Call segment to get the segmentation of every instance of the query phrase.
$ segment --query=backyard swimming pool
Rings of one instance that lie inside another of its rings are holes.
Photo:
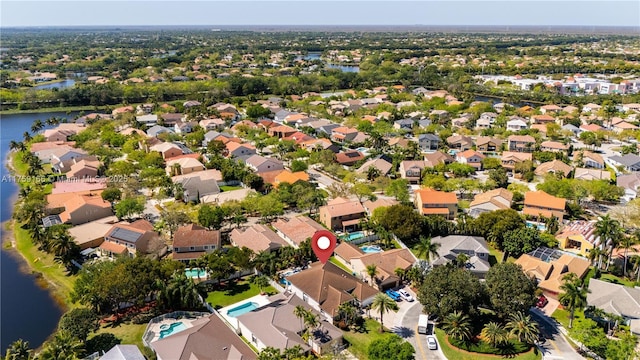
[[[160,329],[161,329],[159,338],[162,339],[173,334],[180,332],[187,329],[187,328],[183,322],[173,322],[175,323],[161,325]]]
[[[185,269],[185,274],[187,277],[196,278],[205,278],[207,277],[207,273],[204,269],[194,268],[187,268],[189,269]]]
[[[346,235],[344,237],[345,240],[350,241],[356,240],[364,237],[364,232],[362,231],[355,231],[357,232],[353,232]]]
[[[375,245],[368,245],[360,248],[363,252],[368,253],[375,253],[382,252],[382,250],[379,246]]]
[[[241,315],[254,310],[258,308],[259,306],[257,303],[253,302],[248,302],[228,310],[227,312],[227,316],[232,317],[237,317]]]
[[[545,231],[546,229],[546,225],[543,223],[538,223],[530,221],[526,221],[526,225],[527,227],[536,228],[540,231]]]

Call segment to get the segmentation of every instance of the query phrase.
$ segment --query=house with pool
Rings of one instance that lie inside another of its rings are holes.
[[[360,307],[365,307],[371,304],[378,290],[352,275],[330,262],[325,263],[324,265],[320,262],[315,262],[305,270],[287,277],[290,284],[290,290],[322,315],[327,321],[333,321],[333,318],[338,315],[338,308],[342,303],[350,302]]]
[[[395,270],[399,268],[405,271],[409,270],[417,260],[410,250],[406,249],[396,249],[384,251],[367,246],[359,248],[347,243],[342,243],[340,251],[336,248],[336,255],[347,261],[345,265],[351,269],[362,278],[370,281],[367,272],[367,266],[375,265],[377,269],[377,273],[375,277],[375,283],[370,285],[380,290],[384,290],[397,287],[401,285],[401,278],[395,274]]]
[[[209,230],[194,224],[190,224],[179,227],[174,234],[172,246],[173,250],[172,258],[177,261],[186,262],[199,258],[203,255],[214,251],[221,248],[221,238],[219,230]]]
[[[366,212],[362,204],[356,200],[350,200],[342,198],[335,198],[327,203],[327,205],[320,207],[319,210],[320,222],[328,228],[332,230],[339,230],[344,231],[356,229],[359,225],[361,219],[365,217]]]
[[[312,352],[317,355],[331,353],[333,346],[342,344],[342,331],[333,325],[331,320],[324,318],[319,323],[311,332],[311,336],[306,341],[301,337],[307,329],[302,321],[294,313],[296,306],[301,306],[319,317],[320,313],[295,295],[278,294],[269,298],[270,304],[238,316],[239,330],[242,336],[260,351],[268,347],[273,347],[282,351],[299,345],[305,353]]]

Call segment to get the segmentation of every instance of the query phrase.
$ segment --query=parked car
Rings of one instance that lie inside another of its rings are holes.
[[[536,306],[536,307],[541,308],[542,308],[548,304],[548,299],[543,295],[541,295],[537,301]]]
[[[394,300],[396,301],[400,301],[401,299],[400,295],[396,292],[392,290],[387,290],[385,293]]]
[[[401,289],[397,291],[397,292],[403,300],[410,302],[414,302],[414,298],[406,291],[407,290]]]
[[[428,349],[431,350],[436,350],[437,348],[437,342],[434,336],[427,336],[427,341]]]

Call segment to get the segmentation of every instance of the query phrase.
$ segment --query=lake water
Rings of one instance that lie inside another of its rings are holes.
[[[62,312],[47,290],[37,285],[35,277],[31,274],[20,271],[20,266],[26,266],[17,253],[3,248],[0,255],[0,353],[4,353],[7,347],[14,341],[20,338],[29,341],[31,348],[39,347],[55,329]],[[4,115],[0,117],[0,157],[2,161],[0,168],[0,179],[9,174],[5,166],[10,140],[22,140],[22,134],[30,129],[32,122],[37,119],[44,121],[48,118],[54,116],[59,117],[72,118],[76,113],[69,115],[61,112],[52,113]],[[2,181],[0,185],[0,222],[5,222],[11,218],[12,207],[18,188],[12,182]],[[0,231],[4,237],[4,226]]]
[[[39,90],[56,88],[61,89],[70,87],[74,86],[75,82],[75,80],[71,79],[67,79],[62,81],[51,83],[34,86],[31,88]]]

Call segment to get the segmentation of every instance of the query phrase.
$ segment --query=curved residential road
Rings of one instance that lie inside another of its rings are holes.
[[[542,351],[544,360],[580,360],[584,359],[568,342],[564,336],[560,331],[554,319],[550,318],[542,313],[537,309],[532,309],[530,312],[533,318],[539,323],[541,332],[544,337],[544,342],[538,343],[538,347]]]
[[[422,312],[422,306],[418,301],[414,301],[410,306],[401,308],[396,315],[392,329],[390,329],[407,341],[414,347],[416,360],[445,360],[447,359],[442,352],[439,343],[437,350],[429,350],[426,341],[426,335],[417,333],[418,320],[419,316]]]

